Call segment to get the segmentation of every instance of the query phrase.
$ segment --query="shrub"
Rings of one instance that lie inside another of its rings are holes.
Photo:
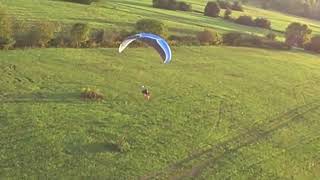
[[[70,47],[72,43],[72,41],[70,34],[69,36],[70,32],[68,30],[64,29],[65,30],[58,32],[60,33],[57,33],[55,37],[50,43],[51,46],[56,47],[63,47],[61,48]]]
[[[153,0],[153,7],[157,8],[166,9],[173,10],[177,10],[178,8],[178,4],[176,0]]]
[[[223,43],[227,45],[232,45],[230,46],[236,45],[237,41],[241,39],[241,37],[243,34],[244,33],[236,32],[232,32],[228,33],[225,33],[223,36]]]
[[[264,48],[270,49],[285,50],[290,50],[291,48],[290,46],[283,42],[272,40],[267,39],[263,39],[262,41],[262,45],[259,47]]]
[[[276,34],[272,32],[271,32],[267,34],[266,37],[267,39],[271,40],[275,40],[276,38]]]
[[[24,23],[22,22],[18,24],[15,24],[15,29],[16,29],[14,33],[13,38],[14,38],[16,42],[14,46],[16,48],[32,47],[31,46],[31,42],[30,44],[31,38],[29,37],[30,33],[30,27],[26,27]]]
[[[123,39],[129,36],[132,33],[125,31],[121,31],[119,32],[107,30],[99,30],[92,33],[90,40],[95,43],[98,45],[105,47],[118,47]]]
[[[131,147],[127,140],[128,139],[124,136],[119,136],[121,137],[118,137],[115,143],[116,147],[117,147],[118,151],[123,152],[127,152],[129,151]]]
[[[290,45],[289,47],[286,43],[268,39],[264,37],[260,37],[255,35],[251,35],[237,32],[230,32],[232,33],[228,33],[224,34],[223,39],[223,43],[227,45],[236,46],[255,47],[272,49],[285,50],[286,50],[290,49]]]
[[[0,8],[0,37],[3,38],[8,38],[12,37],[13,31],[13,20],[10,18],[5,9]]]
[[[99,1],[97,0],[65,0],[63,1],[70,2],[77,3],[90,5],[91,3]]]
[[[255,26],[255,22],[253,20],[251,16],[243,15],[245,16],[239,16],[235,21],[236,23],[249,26]]]
[[[205,8],[204,15],[207,16],[214,17],[218,17],[220,13],[220,8],[218,3],[216,2],[211,2],[213,1],[209,2],[208,2]]]
[[[307,25],[298,23],[297,22],[293,22],[286,28],[285,35],[286,40],[285,41],[288,45],[293,46],[304,47],[302,46],[310,41],[310,39],[312,31]]]
[[[81,97],[82,99],[95,100],[102,100],[104,99],[104,95],[97,89],[85,88],[83,88],[81,93]]]
[[[193,36],[181,36],[171,35],[168,39],[170,42],[171,40],[171,45],[199,45],[199,42],[197,38]]]
[[[304,49],[307,50],[315,52],[320,53],[320,36],[314,36],[316,37],[312,37],[310,42],[306,44],[305,45]]]
[[[232,8],[232,6],[230,2],[228,1],[223,0],[219,0],[217,1],[221,9],[228,9]]]
[[[8,50],[9,49],[13,47],[16,41],[12,38],[10,37],[4,38],[6,37],[0,37],[0,49]]]
[[[172,10],[177,10],[178,8],[178,4],[176,0],[168,0],[168,4],[167,9]]]
[[[253,47],[261,47],[263,42],[263,39],[261,37],[254,35],[243,34],[240,39],[238,39],[237,43],[236,41],[236,46],[240,46]]]
[[[37,23],[33,26],[32,27],[31,32],[30,32],[33,39],[33,46],[47,47],[49,42],[54,38],[55,33],[57,25],[53,23],[49,22],[40,22],[38,23]]]
[[[22,23],[18,25],[17,26],[16,31],[14,35],[14,39],[16,40],[15,47],[23,48],[28,47],[40,47],[41,33],[40,29],[38,25],[39,23],[28,24],[26,25]]]
[[[71,29],[71,42],[73,47],[80,47],[81,44],[86,42],[88,39],[89,34],[90,30],[88,25],[86,24],[80,23],[75,23]]]
[[[271,23],[268,19],[264,18],[256,18],[254,21],[255,26],[262,28],[269,29],[271,29]]]
[[[26,43],[25,46],[26,47],[33,47],[31,48],[39,47],[39,43],[38,42],[40,38],[40,34],[39,36],[38,31],[36,28],[31,28],[29,31],[24,34],[25,36],[21,38],[24,38]]]
[[[241,2],[237,1],[234,1],[231,7],[232,10],[239,11],[243,11],[243,8]]]
[[[153,0],[153,7],[158,8],[164,9],[168,9],[168,6],[169,0]]]
[[[182,11],[192,11],[192,5],[190,3],[182,2],[178,2],[178,9]]]
[[[181,1],[171,0],[153,0],[153,7],[157,8],[173,10],[190,11],[192,10],[192,8],[191,4]]]
[[[12,37],[13,33],[13,21],[8,15],[5,9],[0,8],[0,48],[3,49],[8,49],[12,47],[15,42]]]
[[[198,41],[199,39],[200,44],[205,45],[216,45],[221,44],[222,40],[220,36],[217,32],[213,31],[205,30],[203,31],[198,33],[197,36]]]
[[[136,30],[140,32],[147,32],[157,34],[161,36],[166,37],[167,33],[167,28],[163,22],[157,20],[147,19],[144,19],[137,21],[136,26]]]
[[[227,8],[224,13],[224,19],[228,19],[227,20],[231,19],[232,10],[228,8]]]

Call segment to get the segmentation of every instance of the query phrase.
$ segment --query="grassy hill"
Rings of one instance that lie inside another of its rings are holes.
[[[266,34],[270,31],[258,28],[239,25],[234,23],[225,21],[220,18],[214,18],[206,17],[199,13],[193,12],[179,12],[152,8],[151,4],[151,0],[102,0],[98,3],[94,4],[90,6],[72,3],[67,3],[59,1],[39,0],[17,0],[13,1],[9,0],[2,0],[1,3],[8,8],[11,14],[17,19],[29,21],[48,20],[61,22],[65,23],[86,22],[96,27],[102,27],[110,29],[132,29],[136,21],[142,18],[153,18],[164,21],[169,26],[171,34],[193,34],[205,28],[211,28],[221,32],[240,31],[262,35]],[[299,17],[295,17],[276,12],[264,10],[252,7],[248,7],[245,7],[245,12],[235,12],[232,16],[237,17],[240,15],[250,15],[256,17],[265,17],[271,20],[273,29],[280,31],[284,31],[287,26],[292,22],[299,22],[309,24],[315,33],[320,34],[320,22]],[[189,0],[188,2],[192,3],[195,10],[203,11],[206,1],[194,1]],[[221,11],[221,16],[224,14]]]
[[[115,49],[23,49],[0,52],[0,177],[4,179],[9,177],[22,178],[66,178],[89,177],[115,179],[182,179],[186,177],[194,177],[200,179],[316,179],[320,177],[320,131],[320,56],[299,51],[275,51],[259,49],[227,47],[211,47],[173,47],[173,62],[168,65],[161,64],[160,59],[152,48],[129,48],[122,55]],[[131,28],[137,19],[151,17],[166,21],[172,33],[190,34],[209,26],[222,32],[238,30],[264,34],[262,29],[241,26],[218,19],[207,18],[196,13],[176,12],[150,8],[150,1],[126,0],[103,1],[92,6],[87,6],[56,1],[34,0],[0,0],[14,16],[21,20],[34,21],[44,19],[68,23],[84,21],[96,27],[115,28]],[[246,7],[246,13],[267,15],[279,24],[274,27],[282,29],[295,18],[283,14]],[[82,100],[80,97],[81,89],[86,87],[97,88],[106,96],[105,100],[100,102]],[[152,95],[151,101],[146,102],[143,98],[140,89],[142,84],[150,88]],[[131,148],[126,152],[119,152],[116,146],[123,136]],[[311,20],[299,19],[314,25],[313,29],[317,31],[319,23]],[[193,1],[194,7],[201,9],[204,5],[204,1]]]
[[[158,60],[158,55],[151,49],[129,49],[123,54],[118,54],[116,49],[50,49],[20,50],[1,52],[1,87],[0,136],[1,142],[0,175],[7,176],[39,175],[46,176],[97,176],[121,179],[146,176],[152,177],[156,171],[160,177],[189,174],[190,164],[199,167],[202,176],[219,178],[227,176],[246,178],[269,175],[281,178],[289,178],[295,166],[295,177],[319,177],[319,127],[320,65],[319,56],[295,52],[268,51],[255,49],[222,47],[182,47],[174,49],[174,62],[169,65],[163,65]],[[104,102],[88,102],[80,100],[80,92],[83,87],[97,87],[107,96]],[[112,144],[120,136],[126,136],[131,147],[130,151],[123,153],[116,151]],[[148,85],[152,93],[152,99],[149,103],[144,101],[139,89],[141,85]],[[188,159],[174,169],[169,167],[183,159]],[[203,152],[203,155],[193,157],[192,154]],[[205,163],[203,170],[203,165],[208,159],[210,166]],[[184,171],[179,171],[185,166]]]

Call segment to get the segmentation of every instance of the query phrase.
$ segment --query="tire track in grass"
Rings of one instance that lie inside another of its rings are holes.
[[[267,124],[267,130],[261,130],[261,128],[251,129],[248,133],[236,140],[236,142],[230,142],[225,144],[221,147],[222,153],[217,156],[208,157],[208,159],[199,163],[191,168],[183,171],[180,176],[171,176],[170,179],[182,179],[185,177],[197,177],[201,174],[203,170],[214,165],[216,161],[223,158],[227,155],[231,153],[236,152],[242,148],[255,143],[262,139],[266,138],[272,133],[287,126],[291,123],[296,122],[303,120],[301,117],[305,114],[316,110],[320,108],[320,103],[313,103],[301,106],[286,113],[281,115],[273,120],[271,124]],[[285,118],[285,121],[279,121],[279,123],[275,120],[281,120]],[[239,144],[233,147],[232,146],[233,144]]]
[[[214,164],[214,162],[222,158],[226,155],[235,152],[244,147],[248,145],[253,144],[264,138],[268,137],[271,133],[276,131],[287,126],[291,123],[297,121],[301,121],[303,115],[312,111],[314,111],[320,108],[320,104],[319,99],[310,103],[298,106],[273,118],[268,120],[263,124],[258,124],[244,133],[238,136],[217,144],[210,148],[190,156],[178,162],[171,165],[167,168],[161,171],[157,172],[141,177],[140,179],[153,179],[162,177],[166,179],[182,179],[188,177],[198,177],[204,169]],[[192,161],[201,161],[192,166]]]
[[[255,161],[256,157],[251,158],[250,156],[249,159],[245,158],[247,159],[246,162],[250,162],[252,163],[247,163],[243,166],[240,167],[242,167],[241,171],[244,171],[250,168],[260,164],[264,162],[266,162],[279,155],[294,149],[300,146],[304,146],[303,145],[312,143],[319,140],[320,138],[320,134],[319,132],[314,130],[306,133],[305,132],[301,133],[303,134],[302,138],[301,138],[297,140],[289,146],[285,147],[284,146],[285,151],[279,152],[270,156],[262,158],[257,161]],[[230,179],[235,173],[233,170],[230,175],[229,173],[229,176],[226,176],[225,179]],[[320,115],[320,113],[313,111],[312,114],[315,114]],[[236,152],[231,152],[233,153],[226,154],[226,156],[231,154]],[[230,161],[232,161],[231,158]]]
[[[286,147],[286,152],[294,149],[299,146],[306,144],[309,144],[320,139],[320,135],[318,136],[316,136],[312,138],[307,138],[303,139],[303,143],[299,142],[301,141],[296,142],[296,144],[294,144],[294,145],[287,148]],[[258,161],[252,163],[244,167],[243,167],[242,171],[246,170],[255,166],[263,163],[264,162],[268,161],[274,158],[279,155],[284,153],[285,152],[281,152],[270,156],[270,157],[262,159]],[[234,175],[236,174],[234,172],[229,175],[230,176],[225,177],[225,179],[229,179]]]

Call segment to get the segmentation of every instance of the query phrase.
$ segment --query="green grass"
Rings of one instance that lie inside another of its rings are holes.
[[[210,28],[215,29],[221,33],[233,31],[239,31],[261,35],[267,34],[270,31],[258,28],[239,25],[231,22],[225,21],[220,18],[214,18],[206,17],[201,14],[193,12],[185,12],[173,11],[151,8],[151,0],[102,0],[98,3],[90,6],[72,3],[67,3],[59,1],[50,0],[1,0],[2,5],[8,8],[10,14],[16,18],[23,21],[32,21],[47,20],[56,21],[68,24],[79,22],[86,22],[90,24],[94,27],[98,27],[112,29],[132,29],[136,21],[142,18],[152,18],[162,20],[168,25],[171,34],[193,34],[206,28]],[[245,13],[234,11],[233,17],[237,17],[244,14],[256,17],[260,16],[268,18],[272,21],[272,28],[280,31],[284,31],[288,24],[295,21],[309,24],[315,33],[320,33],[320,22],[303,18],[295,17],[276,12],[263,10],[249,6],[245,8]],[[194,9],[203,11],[206,1],[190,1],[193,5]],[[220,14],[223,15],[223,10]]]
[[[282,179],[294,177],[314,179],[319,176],[319,130],[320,65],[319,56],[300,52],[271,51],[257,49],[224,47],[181,47],[173,49],[174,59],[170,65],[161,64],[158,55],[150,48],[130,48],[123,54],[118,54],[117,49],[43,49],[2,51],[0,65],[0,130],[0,173],[2,177],[64,177],[87,176],[120,179],[157,176],[163,178],[177,176],[197,176],[204,179],[213,178],[220,179],[228,176],[234,179],[265,178],[275,177]],[[105,96],[105,101],[100,102],[81,101],[80,94],[83,87],[97,87]],[[125,136],[131,148],[128,152],[121,153],[115,150],[113,143],[121,136]],[[152,95],[151,101],[146,102],[140,91],[141,84],[150,87]],[[175,166],[171,165],[183,161]]]
[[[210,179],[319,179],[320,159],[320,66],[319,55],[305,53],[301,51],[275,51],[259,49],[227,47],[207,47],[173,47],[173,62],[168,65],[161,64],[160,58],[152,48],[128,48],[123,54],[119,54],[116,49],[35,49],[0,51],[0,179],[15,178],[55,178],[59,179],[85,177],[109,179],[136,179],[140,177],[151,179],[185,178]],[[10,14],[19,20],[29,22],[43,20],[57,21],[63,23],[87,22],[94,27],[100,27],[112,29],[132,29],[136,20],[143,18],[153,18],[165,21],[172,34],[193,34],[204,28],[212,28],[221,32],[240,31],[265,35],[266,30],[238,25],[221,19],[209,18],[193,12],[177,12],[151,8],[149,0],[104,0],[91,6],[48,0],[1,0],[1,4],[7,8]],[[248,6],[244,13],[235,12],[234,16],[246,14],[271,18],[275,30],[283,30],[292,21],[308,23],[316,33],[320,33],[320,22],[291,16],[275,12],[262,10]],[[99,89],[104,95],[104,101],[93,101],[81,99],[82,88]],[[149,87],[152,95],[150,102],[145,101],[140,91],[142,85]],[[119,152],[117,144],[122,138],[126,139],[123,144],[129,143],[130,149],[126,152]],[[202,10],[206,1],[189,0],[195,9]]]

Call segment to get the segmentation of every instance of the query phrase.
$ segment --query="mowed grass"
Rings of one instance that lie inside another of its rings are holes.
[[[258,49],[223,47],[181,47],[173,49],[174,59],[170,65],[160,64],[160,59],[152,48],[129,48],[122,54],[118,54],[117,49],[43,49],[0,51],[0,74],[0,174],[2,178],[11,177],[74,177],[85,176],[113,179],[162,178],[196,177],[206,179],[221,179],[228,177],[235,179],[280,178],[315,179],[319,177],[320,159],[320,121],[320,65],[319,56],[300,52],[270,51]],[[97,87],[107,97],[100,103],[80,100],[81,89],[85,87]],[[124,135],[132,148],[127,152],[118,152],[112,143]],[[141,84],[150,88],[152,96],[150,102],[145,101],[140,91]]]
[[[270,32],[267,30],[258,28],[239,25],[232,22],[226,21],[221,18],[212,18],[203,16],[203,14],[194,12],[190,12],[172,11],[153,8],[151,0],[102,0],[98,3],[89,6],[80,4],[63,2],[56,0],[1,0],[1,4],[6,7],[12,16],[22,21],[42,21],[47,20],[60,22],[66,24],[70,24],[78,22],[86,22],[96,28],[103,28],[117,30],[121,29],[132,30],[136,21],[143,18],[151,18],[164,21],[168,26],[171,34],[193,35],[197,32],[206,28],[210,29],[214,29],[222,33],[233,31],[239,31],[249,33],[254,33],[258,35],[264,35]],[[245,12],[238,12],[234,11],[233,17],[237,17],[241,15],[250,15],[254,17],[265,17],[271,20],[273,29],[280,31],[284,31],[288,24],[295,21],[308,24],[317,35],[320,31],[320,22],[303,18],[291,16],[276,12],[264,10],[248,6],[249,7],[245,7]],[[195,10],[203,11],[206,1],[196,1],[188,0],[192,4]],[[223,10],[220,15],[223,16]]]

